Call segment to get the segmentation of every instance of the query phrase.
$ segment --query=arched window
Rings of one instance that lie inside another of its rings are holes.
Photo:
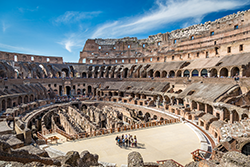
[[[192,71],[192,76],[194,77],[195,76],[199,76],[199,74],[197,70],[196,69]]]

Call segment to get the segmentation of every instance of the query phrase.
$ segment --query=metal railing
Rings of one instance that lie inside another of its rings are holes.
[[[196,150],[191,153],[192,155],[193,160],[196,161],[206,160],[212,156],[212,152],[207,151],[199,149]]]

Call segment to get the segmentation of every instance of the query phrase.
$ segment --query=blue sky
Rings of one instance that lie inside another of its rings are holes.
[[[112,38],[131,37],[146,38],[150,35],[161,33],[169,32],[173,30],[186,27],[194,24],[203,23],[210,20],[212,21],[216,19],[236,12],[250,9],[250,0],[125,0],[71,0],[72,1],[61,0],[0,0],[0,50],[3,51],[42,55],[53,56],[62,56],[65,62],[78,62],[80,51],[82,50],[86,40],[90,38]]]

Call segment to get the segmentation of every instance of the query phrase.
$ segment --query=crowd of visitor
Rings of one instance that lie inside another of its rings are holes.
[[[122,136],[118,136],[114,139],[116,140],[116,144],[120,147],[137,147],[137,139],[135,135],[134,134],[134,138],[132,135],[128,134],[129,135],[125,134],[126,135],[122,134]]]

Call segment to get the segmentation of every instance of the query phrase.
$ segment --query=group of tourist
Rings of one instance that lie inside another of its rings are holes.
[[[134,134],[134,138],[132,135],[128,134],[129,135],[125,134],[126,135],[122,134],[122,136],[118,136],[114,139],[116,140],[116,144],[120,147],[137,147],[137,139],[135,135]]]

